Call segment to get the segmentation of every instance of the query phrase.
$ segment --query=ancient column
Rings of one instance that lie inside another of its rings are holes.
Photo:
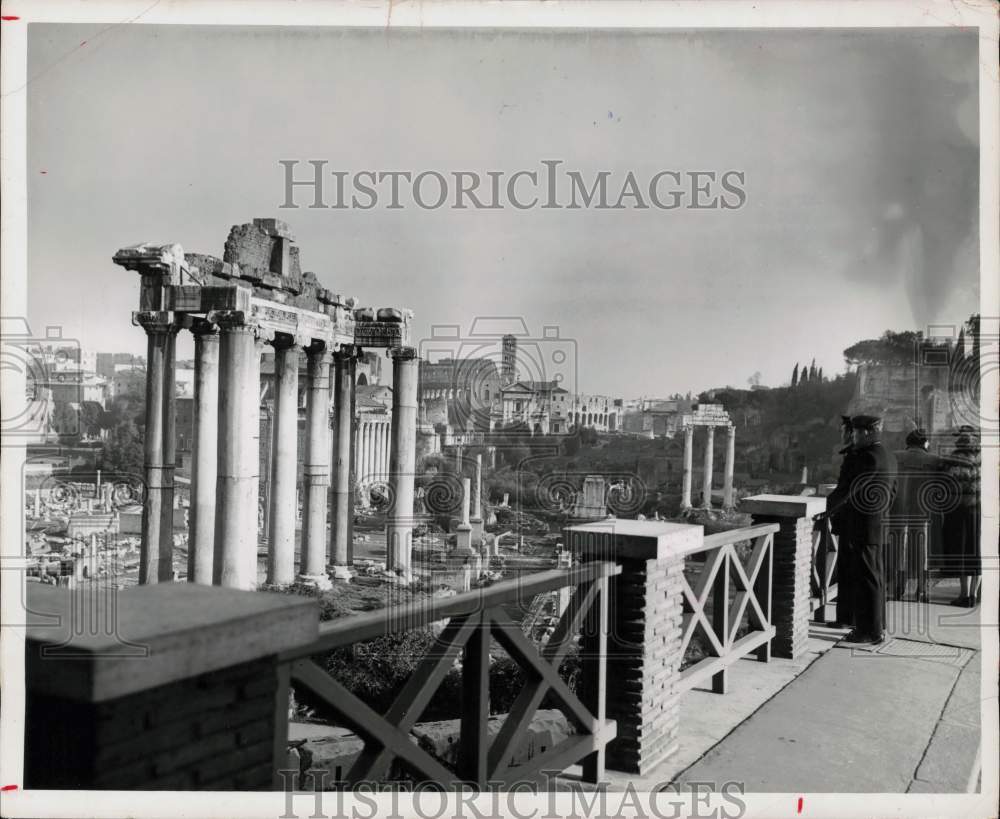
[[[345,348],[334,355],[334,438],[333,445],[334,485],[332,503],[330,541],[330,554],[335,578],[349,580],[351,576],[351,524],[353,516],[353,490],[351,478],[351,443],[353,419],[353,395],[355,386],[356,359],[353,348]],[[370,447],[366,445],[363,451],[368,452]]]
[[[712,509],[712,499],[711,495],[713,472],[714,446],[714,427],[708,426],[706,429],[706,438],[704,460],[703,489],[703,507],[706,509]]]
[[[472,528],[470,522],[470,509],[471,479],[463,478],[462,520],[456,527],[456,547],[455,551],[457,555],[468,556],[473,553],[472,544]]]
[[[259,464],[259,387],[260,355],[264,340],[260,329],[243,322],[242,315],[216,314],[220,329],[219,434],[217,476],[217,505],[213,575],[215,584],[233,588],[252,589],[256,587],[257,575]]]
[[[160,580],[174,580],[173,559],[173,544],[174,510],[177,505],[174,480],[176,453],[176,338],[179,327],[172,325],[168,333],[164,363],[163,454],[163,497],[161,511],[160,550]]]
[[[326,529],[331,457],[329,437],[330,374],[331,354],[324,345],[314,345],[307,350],[307,393],[304,474],[305,490],[304,495],[300,578],[302,582],[326,589],[331,585],[326,573],[327,536]]]
[[[273,343],[275,354],[274,389],[274,415],[271,429],[272,433],[268,557],[267,582],[276,585],[289,585],[294,578],[295,515],[297,458],[299,347],[291,336],[279,335]]]
[[[726,449],[724,473],[723,494],[723,505],[725,509],[732,509],[734,506],[734,499],[733,488],[735,453],[735,425],[729,425],[726,430]]]
[[[363,424],[362,441],[363,439],[362,464],[362,474],[365,485],[370,485],[372,481],[372,431],[370,422],[366,421]]]
[[[190,498],[188,561],[188,581],[211,585],[213,578],[217,470],[219,346],[218,328],[210,322],[198,319],[191,328],[195,341],[194,409]]]
[[[379,422],[379,465],[378,472],[381,480],[387,480],[389,469],[389,424],[385,422]]]
[[[475,466],[474,479],[472,485],[472,508],[470,522],[472,530],[472,542],[478,548],[482,542],[483,534],[483,521],[481,504],[482,482],[482,453],[475,455]]]
[[[393,349],[392,449],[390,459],[390,475],[393,503],[387,528],[387,566],[405,576],[410,574],[412,543],[416,421],[416,400],[419,361],[413,348],[405,347]]]
[[[140,309],[133,314],[133,323],[143,327],[147,334],[146,404],[146,424],[144,432],[144,469],[147,495],[143,510],[139,583],[152,583],[173,578],[172,555],[174,429],[174,346],[176,331],[171,312],[166,311],[168,288],[180,284],[183,271],[188,267],[180,244],[153,246],[144,244],[119,250],[114,257],[115,263],[140,274]]]
[[[166,485],[172,483],[167,464],[166,459],[165,436],[168,425],[165,417],[167,393],[172,393],[172,389],[167,389],[167,377],[173,373],[173,366],[168,367],[168,360],[173,351],[174,329],[164,313],[138,313],[136,319],[147,333],[146,396],[144,438],[144,474],[146,486],[146,498],[142,511],[139,583],[146,584],[172,579],[172,489],[167,498]],[[164,529],[164,515],[169,515],[170,525]]]
[[[690,509],[692,505],[691,499],[692,485],[693,449],[693,438],[694,430],[693,426],[688,426],[684,428],[684,446],[682,488],[681,509]]]

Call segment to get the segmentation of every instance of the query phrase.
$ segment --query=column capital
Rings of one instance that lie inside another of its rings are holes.
[[[360,346],[355,344],[340,344],[332,351],[334,356],[340,359],[353,358],[360,356],[362,351]]]
[[[402,361],[410,361],[418,359],[416,348],[410,347],[396,347],[388,349],[388,354],[392,359]]]
[[[219,335],[219,326],[213,322],[203,318],[191,316],[185,316],[183,326],[186,326],[194,336],[201,338],[217,339]]]
[[[148,335],[176,333],[179,328],[174,322],[172,313],[164,311],[134,311],[132,315],[133,325],[142,327]]]
[[[215,324],[224,332],[242,332],[253,335],[255,340],[259,343],[271,342],[275,337],[275,331],[261,325],[252,319],[243,310],[218,310],[207,313],[206,320]]]
[[[305,338],[281,332],[275,332],[270,339],[266,339],[275,350],[288,350],[297,347],[307,347]]]

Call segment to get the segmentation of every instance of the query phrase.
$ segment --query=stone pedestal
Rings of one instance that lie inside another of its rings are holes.
[[[27,789],[202,790],[269,790],[283,787],[277,770],[286,767],[287,727],[287,681],[276,662],[277,652],[310,643],[318,637],[318,613],[315,601],[295,596],[263,594],[190,584],[143,586],[116,592],[114,599],[118,617],[107,623],[104,606],[80,605],[79,596],[93,593],[29,583],[26,652],[26,712],[24,784]]]
[[[776,657],[793,658],[800,656],[806,649],[810,615],[810,580],[812,555],[813,517],[826,510],[826,499],[814,496],[759,495],[743,499],[739,510],[752,514],[753,523],[778,523],[781,527],[774,537],[772,587],[772,621],[777,631],[772,644],[772,652]]]
[[[622,573],[609,581],[609,627],[607,637],[607,718],[617,720],[618,736],[606,749],[608,769],[645,775],[677,749],[680,689],[683,552],[697,548],[703,541],[703,527],[654,521],[636,521],[620,519],[573,526],[564,530],[566,545],[581,560],[613,560],[622,566]],[[580,653],[595,652],[598,641],[596,634],[584,634]]]

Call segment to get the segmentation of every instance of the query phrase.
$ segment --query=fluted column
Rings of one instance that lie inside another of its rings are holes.
[[[706,509],[712,509],[712,501],[711,496],[713,472],[714,448],[714,427],[706,427],[706,439],[704,459],[703,490],[703,507]]]
[[[692,505],[691,497],[692,489],[693,445],[693,439],[694,429],[691,425],[684,428],[684,447],[683,464],[681,509],[690,509]]]
[[[174,448],[166,446],[166,435],[173,427],[173,419],[168,424],[166,412],[173,410],[173,402],[167,398],[173,394],[173,358],[175,329],[165,313],[153,312],[137,314],[136,319],[147,335],[146,396],[144,438],[144,474],[146,486],[146,500],[142,511],[139,583],[146,584],[172,580],[173,457],[167,458]]]
[[[271,428],[272,432],[269,525],[270,523],[267,578],[269,584],[288,585],[294,580],[295,517],[296,495],[299,349],[293,338],[281,335],[273,343],[275,352],[274,393],[274,416]]]
[[[198,320],[191,327],[195,342],[194,412],[191,474],[188,558],[188,581],[211,585],[213,580],[217,469],[219,349],[220,345],[218,328],[210,322]]]
[[[351,449],[356,363],[353,349],[346,349],[334,355],[334,440],[333,449],[334,481],[330,551],[334,577],[340,579],[349,579],[351,575],[350,567],[352,558],[351,549],[353,509],[353,490],[351,478]]]
[[[379,471],[380,479],[384,481],[388,479],[389,469],[389,424],[386,422],[380,422],[379,427]]]
[[[305,486],[303,512],[301,569],[301,581],[322,588],[329,588],[330,584],[326,571],[327,536],[326,531],[328,496],[330,484],[331,458],[329,427],[330,381],[331,354],[325,346],[313,346],[307,350],[307,392],[304,476]]]
[[[732,509],[734,505],[733,485],[734,481],[735,441],[735,426],[729,425],[726,430],[727,437],[724,473],[723,494],[723,506],[727,509]]]
[[[220,367],[219,404],[220,420],[217,475],[217,508],[213,575],[215,584],[233,588],[252,589],[256,587],[257,576],[259,466],[259,387],[260,359],[264,338],[259,328],[242,323],[241,318],[222,315],[216,319],[220,325]]]
[[[387,567],[405,576],[410,576],[412,544],[415,458],[418,369],[418,360],[414,348],[399,348],[392,351],[393,367],[392,445],[390,460],[390,475],[393,503],[387,527]]]

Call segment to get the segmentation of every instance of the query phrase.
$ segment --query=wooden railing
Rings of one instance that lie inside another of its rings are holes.
[[[727,669],[737,660],[753,652],[763,663],[770,660],[770,642],[776,633],[771,618],[771,592],[774,533],[779,530],[779,524],[764,524],[706,536],[701,546],[688,555],[704,554],[704,565],[693,587],[684,578],[681,655],[686,652],[695,633],[700,629],[706,641],[709,655],[682,671],[680,677],[682,690],[688,690],[711,677],[713,693],[726,693]],[[735,545],[748,540],[751,545],[750,555],[744,565]],[[749,629],[743,636],[737,636],[745,613]],[[731,595],[731,584],[736,587]]]
[[[824,622],[826,617],[825,606],[835,601],[838,595],[837,570],[839,555],[839,537],[832,532],[832,526],[829,518],[822,518],[815,522],[813,531],[810,588],[810,609],[814,614],[814,621]]]
[[[346,774],[343,785],[349,787],[359,781],[384,781],[395,758],[419,779],[442,784],[464,782],[485,787],[487,782],[542,781],[544,773],[582,762],[585,781],[597,783],[603,776],[604,746],[616,736],[616,722],[605,719],[606,640],[608,631],[608,580],[622,570],[613,562],[597,561],[568,570],[550,570],[445,598],[414,602],[322,624],[318,641],[279,656],[278,728],[276,743],[287,742],[288,685],[310,692],[337,724],[354,730],[365,746]],[[447,623],[385,714],[379,714],[319,666],[309,657],[392,633],[399,633],[443,621]],[[452,770],[413,741],[410,732],[458,657],[462,656],[461,721],[457,770]],[[527,679],[494,740],[488,741],[490,640],[495,639],[524,671]],[[518,604],[526,608],[537,594],[569,586],[573,596],[546,645],[539,651],[506,610]],[[511,765],[511,758],[526,736],[532,718],[547,694],[553,695],[577,733],[519,765]],[[596,637],[598,650],[581,655],[581,677],[586,678],[584,703],[558,674],[559,665],[581,627]]]

